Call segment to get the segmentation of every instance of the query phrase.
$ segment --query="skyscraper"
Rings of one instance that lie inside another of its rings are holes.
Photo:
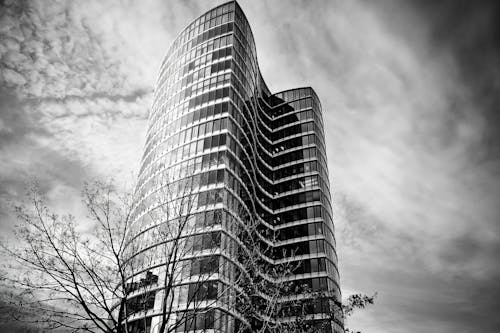
[[[238,259],[234,257],[233,245],[243,246],[232,228],[236,224],[244,224],[251,220],[258,223],[260,241],[273,249],[262,254],[267,263],[278,265],[288,262],[296,263],[288,280],[307,286],[309,292],[328,291],[340,300],[340,292],[321,106],[314,89],[308,87],[292,89],[272,94],[259,72],[255,45],[250,26],[240,6],[232,1],[212,9],[189,24],[176,38],[162,62],[156,84],[147,137],[137,188],[137,204],[133,212],[134,230],[130,243],[139,243],[149,239],[148,245],[132,247],[133,257],[157,251],[157,243],[146,235],[160,223],[169,224],[180,219],[158,208],[168,202],[189,198],[190,223],[199,227],[196,236],[201,245],[190,251],[189,267],[181,279],[176,280],[176,292],[168,306],[174,307],[179,319],[186,312],[186,300],[192,293],[193,275],[209,274],[203,286],[203,298],[212,299],[232,288],[238,274],[229,273],[230,267],[244,271],[245,267],[235,267]],[[156,332],[160,326],[160,316],[162,284],[162,258],[159,254],[154,261],[142,262],[135,273],[135,282],[130,284],[130,308],[137,307],[137,285],[153,285],[138,311],[128,318],[132,331]],[[204,304],[208,307],[189,322],[176,327],[174,331],[211,330],[218,332],[235,332],[243,327],[251,331],[258,321],[248,319],[233,305],[234,298],[226,297],[221,301]],[[311,301],[309,320],[321,322],[325,309]],[[326,332],[343,332],[341,319],[329,318]],[[162,189],[166,183],[175,185],[167,197]],[[290,315],[280,314],[271,320],[290,320]],[[174,324],[175,316],[169,319]]]

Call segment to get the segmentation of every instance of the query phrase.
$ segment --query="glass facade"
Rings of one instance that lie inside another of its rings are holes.
[[[273,249],[263,254],[270,263],[297,262],[291,280],[308,287],[312,291],[329,291],[341,300],[329,185],[321,105],[314,89],[307,87],[271,94],[259,71],[254,40],[248,21],[238,4],[233,1],[217,7],[199,17],[179,34],[162,62],[157,81],[136,193],[137,199],[132,215],[134,230],[129,242],[136,253],[154,252],[157,244],[147,234],[161,221],[169,222],[160,208],[166,199],[161,195],[165,180],[181,183],[191,180],[189,194],[193,199],[193,224],[199,232],[188,237],[198,259],[189,266],[187,277],[210,274],[195,296],[203,300],[218,299],[223,291],[231,287],[232,272],[237,265],[232,244],[239,243],[232,226],[245,223],[249,216],[260,224],[263,238]],[[134,275],[143,279],[130,285],[131,295],[139,295],[135,284],[157,286],[138,298],[130,297],[130,308],[138,310],[128,320],[134,332],[155,331],[159,324],[162,258],[142,264]],[[254,323],[243,317],[231,303],[231,296],[210,304],[205,311],[195,314],[176,328],[178,332],[205,330],[216,332],[234,332],[243,325],[251,330]],[[178,309],[177,319],[189,314],[189,307],[182,309],[183,300],[191,298],[195,285],[186,279],[178,282],[178,293],[172,304]],[[327,305],[312,301],[309,310],[313,320],[319,320]],[[335,318],[325,332],[343,332],[342,318]]]

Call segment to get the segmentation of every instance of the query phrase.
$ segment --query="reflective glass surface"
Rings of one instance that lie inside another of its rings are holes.
[[[324,134],[321,103],[311,87],[293,89],[273,94],[268,89],[259,71],[254,40],[248,21],[238,4],[232,1],[210,10],[189,24],[174,41],[162,63],[156,85],[136,192],[137,200],[133,211],[134,231],[129,241],[135,257],[155,252],[157,245],[150,235],[162,223],[171,223],[160,208],[166,203],[161,193],[167,179],[169,187],[180,188],[189,181],[195,212],[190,222],[199,231],[198,235],[186,237],[185,242],[192,244],[192,254],[214,249],[210,255],[198,260],[188,261],[185,277],[209,274],[214,277],[200,285],[181,283],[177,286],[179,296],[175,303],[178,319],[189,315],[189,308],[181,308],[184,301],[194,296],[201,301],[221,297],[221,290],[229,289],[238,263],[231,249],[238,243],[234,232],[236,224],[246,224],[249,218],[260,225],[259,232],[272,246],[272,250],[261,254],[272,262],[298,262],[291,278],[298,285],[307,285],[313,291],[329,291],[341,299]],[[229,298],[222,302],[212,303],[202,315],[192,316],[175,330],[181,332],[199,329],[212,329],[217,332],[233,332],[242,325],[250,329],[255,324],[240,315]],[[159,313],[154,294],[147,294],[144,312],[129,320],[141,329],[145,328],[139,319],[148,316],[147,328],[159,326]],[[161,258],[137,272],[137,277],[147,271],[161,277]],[[320,314],[327,311],[324,305],[311,301],[310,314]],[[338,318],[326,332],[343,332],[343,322]],[[140,313],[137,298],[131,298],[130,305]],[[193,290],[202,290],[195,295]]]

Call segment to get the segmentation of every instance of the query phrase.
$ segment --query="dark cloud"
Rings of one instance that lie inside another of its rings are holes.
[[[424,30],[429,43],[427,50],[436,56],[449,56],[456,66],[459,73],[459,80],[469,89],[471,101],[477,107],[473,112],[481,112],[486,120],[486,129],[483,134],[484,154],[483,159],[498,159],[500,155],[500,115],[497,110],[500,103],[500,3],[496,1],[487,1],[443,0],[441,1],[385,1],[381,6],[375,6],[392,27],[399,27],[394,33],[401,34],[407,39],[414,40],[415,30]],[[423,29],[416,29],[411,23],[423,25]],[[458,110],[462,107],[459,100],[454,107]]]
[[[431,35],[436,48],[443,49],[449,49],[453,54],[458,64],[464,82],[471,90],[476,105],[480,106],[486,118],[487,126],[484,137],[484,143],[488,149],[487,159],[500,159],[500,115],[497,108],[500,103],[500,3],[496,1],[449,1],[435,2],[427,1],[416,5],[424,20],[429,23],[432,30]]]
[[[499,90],[500,44],[498,37],[500,33],[500,4],[496,1],[448,1],[420,1],[410,3],[429,26],[431,39],[437,49],[451,49],[458,62],[466,83],[479,95],[487,98],[487,100],[477,99],[479,103],[489,105],[491,101],[490,98],[499,98],[492,93]]]
[[[498,283],[500,268],[496,262],[500,254],[500,211],[498,204],[500,182],[499,141],[500,55],[500,17],[498,2],[442,1],[392,1],[374,2],[364,1],[364,8],[373,12],[382,31],[395,42],[381,58],[372,58],[373,69],[388,62],[387,71],[400,78],[404,88],[400,94],[387,95],[380,106],[374,105],[372,100],[359,104],[365,97],[362,80],[344,90],[346,97],[357,89],[363,94],[349,106],[352,112],[359,107],[362,113],[350,126],[339,126],[335,140],[342,142],[329,152],[341,162],[334,161],[332,174],[337,174],[338,212],[345,212],[347,224],[341,223],[339,242],[345,252],[343,260],[362,259],[363,265],[346,262],[344,285],[364,285],[377,289],[381,296],[373,317],[383,317],[384,326],[375,320],[368,320],[361,328],[385,331],[494,332],[500,330],[500,322],[495,319],[500,303]],[[383,94],[391,81],[379,76],[380,85],[375,92]],[[373,43],[364,44],[375,52],[387,41],[373,39]],[[346,124],[350,117],[339,119],[339,111],[331,121]],[[342,240],[356,239],[357,249]],[[365,280],[362,274],[367,274],[379,283]],[[394,329],[394,324],[406,322],[403,328]],[[386,227],[377,233],[365,232],[379,229],[380,224]],[[395,107],[397,112],[380,112]],[[346,46],[341,44],[337,49],[342,53]],[[357,167],[358,163],[366,163],[367,168]],[[398,253],[406,257],[406,262],[400,260]],[[347,159],[338,153],[346,150]],[[368,133],[371,143],[363,141]],[[406,99],[408,103],[400,104],[399,99]],[[347,77],[356,79],[352,71]],[[370,118],[371,113],[381,121]]]
[[[20,308],[14,305],[9,302],[11,295],[5,290],[0,290],[0,332],[17,333],[42,333],[47,332],[47,330],[39,327],[39,324],[33,323],[37,320],[41,320],[40,315],[32,312],[27,313],[26,309]],[[60,329],[52,329],[49,331],[56,333],[70,333],[71,329],[58,328]],[[19,321],[13,318],[19,318]]]
[[[84,180],[94,177],[92,170],[86,167],[86,163],[74,158],[69,158],[53,148],[42,143],[53,138],[52,134],[43,126],[39,123],[35,113],[29,112],[32,104],[20,101],[13,90],[3,89],[0,93],[0,153],[2,157],[0,179],[0,228],[5,231],[14,221],[12,214],[12,205],[17,204],[22,201],[31,181],[38,181],[40,188],[44,194],[48,194],[56,188],[62,186],[66,187],[78,192]]]

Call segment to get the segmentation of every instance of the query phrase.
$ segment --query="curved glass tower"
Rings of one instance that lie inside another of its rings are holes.
[[[203,282],[203,298],[206,309],[172,330],[179,332],[199,330],[218,332],[238,332],[242,327],[251,331],[260,326],[258,318],[247,318],[239,310],[230,291],[238,277],[234,270],[245,270],[238,262],[233,245],[246,246],[235,232],[235,225],[244,225],[250,220],[257,222],[259,242],[267,244],[271,251],[262,251],[263,260],[277,266],[289,261],[296,264],[287,279],[307,288],[309,294],[320,291],[327,291],[341,300],[327,166],[321,105],[315,91],[309,87],[293,89],[273,94],[268,89],[259,71],[254,40],[248,21],[238,4],[233,1],[217,7],[197,18],[179,34],[163,60],[156,84],[146,143],[136,190],[137,200],[132,214],[134,230],[130,239],[131,256],[138,258],[146,253],[154,253],[161,242],[146,235],[162,223],[167,224],[180,219],[165,213],[164,203],[189,197],[190,222],[201,244],[190,251],[189,267],[175,283],[177,288],[169,306],[175,314],[166,326],[171,327],[191,309],[186,300],[192,292],[193,276],[208,275]],[[140,303],[142,307],[127,317],[131,332],[157,332],[161,325],[162,293],[165,288],[162,281],[165,263],[160,254],[153,261],[142,260],[129,279],[130,295],[129,312]],[[312,322],[324,321],[326,308],[312,299],[306,318]],[[325,332],[344,332],[340,316],[333,318],[329,317]],[[150,285],[143,302],[136,301],[141,294],[138,286]],[[292,316],[283,312],[270,320],[280,321],[293,320]],[[167,183],[175,188],[167,199],[163,190]]]

